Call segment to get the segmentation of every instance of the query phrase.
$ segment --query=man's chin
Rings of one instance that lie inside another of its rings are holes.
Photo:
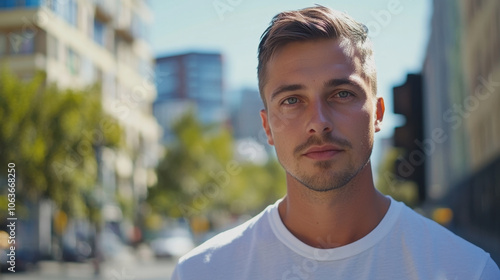
[[[353,174],[345,174],[343,175],[335,176],[328,178],[321,178],[318,176],[307,178],[301,178],[303,179],[296,178],[300,183],[310,190],[317,192],[321,192],[323,193],[337,190],[341,189],[354,177]]]

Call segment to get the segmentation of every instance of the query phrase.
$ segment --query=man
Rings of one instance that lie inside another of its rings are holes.
[[[376,73],[371,45],[365,27],[345,14],[320,6],[282,13],[274,17],[260,41],[258,74],[260,91],[265,109],[260,113],[269,144],[274,145],[280,162],[286,172],[287,184],[287,195],[244,224],[220,234],[181,258],[172,279],[500,279],[500,271],[487,253],[462,239],[435,223],[417,214],[403,204],[379,193],[374,187],[370,159],[375,132],[379,131],[385,110],[383,99],[376,96]]]

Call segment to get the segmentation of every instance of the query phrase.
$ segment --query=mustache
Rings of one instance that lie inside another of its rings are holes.
[[[352,148],[352,145],[348,140],[331,135],[333,134],[326,133],[321,136],[314,135],[308,138],[306,142],[297,146],[294,151],[296,153],[301,153],[310,147],[316,145],[316,146],[320,146],[326,144],[332,144],[336,146],[338,146],[342,148]]]

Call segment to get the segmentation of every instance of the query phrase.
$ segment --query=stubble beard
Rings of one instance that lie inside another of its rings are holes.
[[[315,192],[328,192],[341,189],[360,173],[370,161],[373,146],[366,143],[357,149],[363,149],[363,146],[366,148],[366,153],[359,163],[357,166],[354,158],[346,158],[344,162],[339,162],[338,158],[322,161],[318,161],[313,164],[313,168],[320,171],[312,172],[309,170],[304,170],[300,165],[300,160],[304,151],[313,145],[322,145],[328,143],[333,144],[344,149],[337,156],[341,157],[346,156],[354,150],[352,143],[345,139],[334,136],[328,133],[318,136],[312,136],[304,143],[296,147],[294,151],[296,165],[295,168],[287,168],[278,156],[278,158],[287,173],[297,181],[309,189]]]
[[[335,137],[330,134],[324,134],[320,137],[311,137],[304,143],[298,146],[295,150],[295,155],[298,156],[297,162],[299,164],[302,152],[312,145],[320,145],[324,143],[330,143],[345,148],[336,156],[343,157],[347,157],[344,162],[340,162],[338,158],[322,161],[315,162],[312,167],[320,171],[309,173],[301,168],[300,164],[297,165],[293,174],[290,169],[286,171],[296,180],[309,189],[316,192],[327,192],[341,189],[360,173],[370,161],[372,146],[367,143],[357,149],[363,149],[363,146],[366,148],[366,153],[358,164],[354,158],[349,158],[349,153],[355,151],[352,143],[345,139]]]
[[[371,151],[357,168],[351,164],[344,166],[344,170],[333,170],[333,161],[321,161],[314,164],[314,168],[320,169],[320,172],[314,175],[309,175],[300,171],[300,167],[298,168],[296,174],[287,171],[293,178],[309,189],[316,192],[328,192],[341,189],[347,185],[354,178],[361,172],[370,161]]]

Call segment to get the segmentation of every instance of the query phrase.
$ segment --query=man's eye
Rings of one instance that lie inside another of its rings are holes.
[[[290,97],[286,99],[285,99],[283,103],[283,104],[290,105],[297,103],[299,101],[298,98],[294,97]]]
[[[338,96],[338,97],[342,98],[346,98],[352,95],[351,94],[351,93],[347,91],[341,91],[337,94]]]

